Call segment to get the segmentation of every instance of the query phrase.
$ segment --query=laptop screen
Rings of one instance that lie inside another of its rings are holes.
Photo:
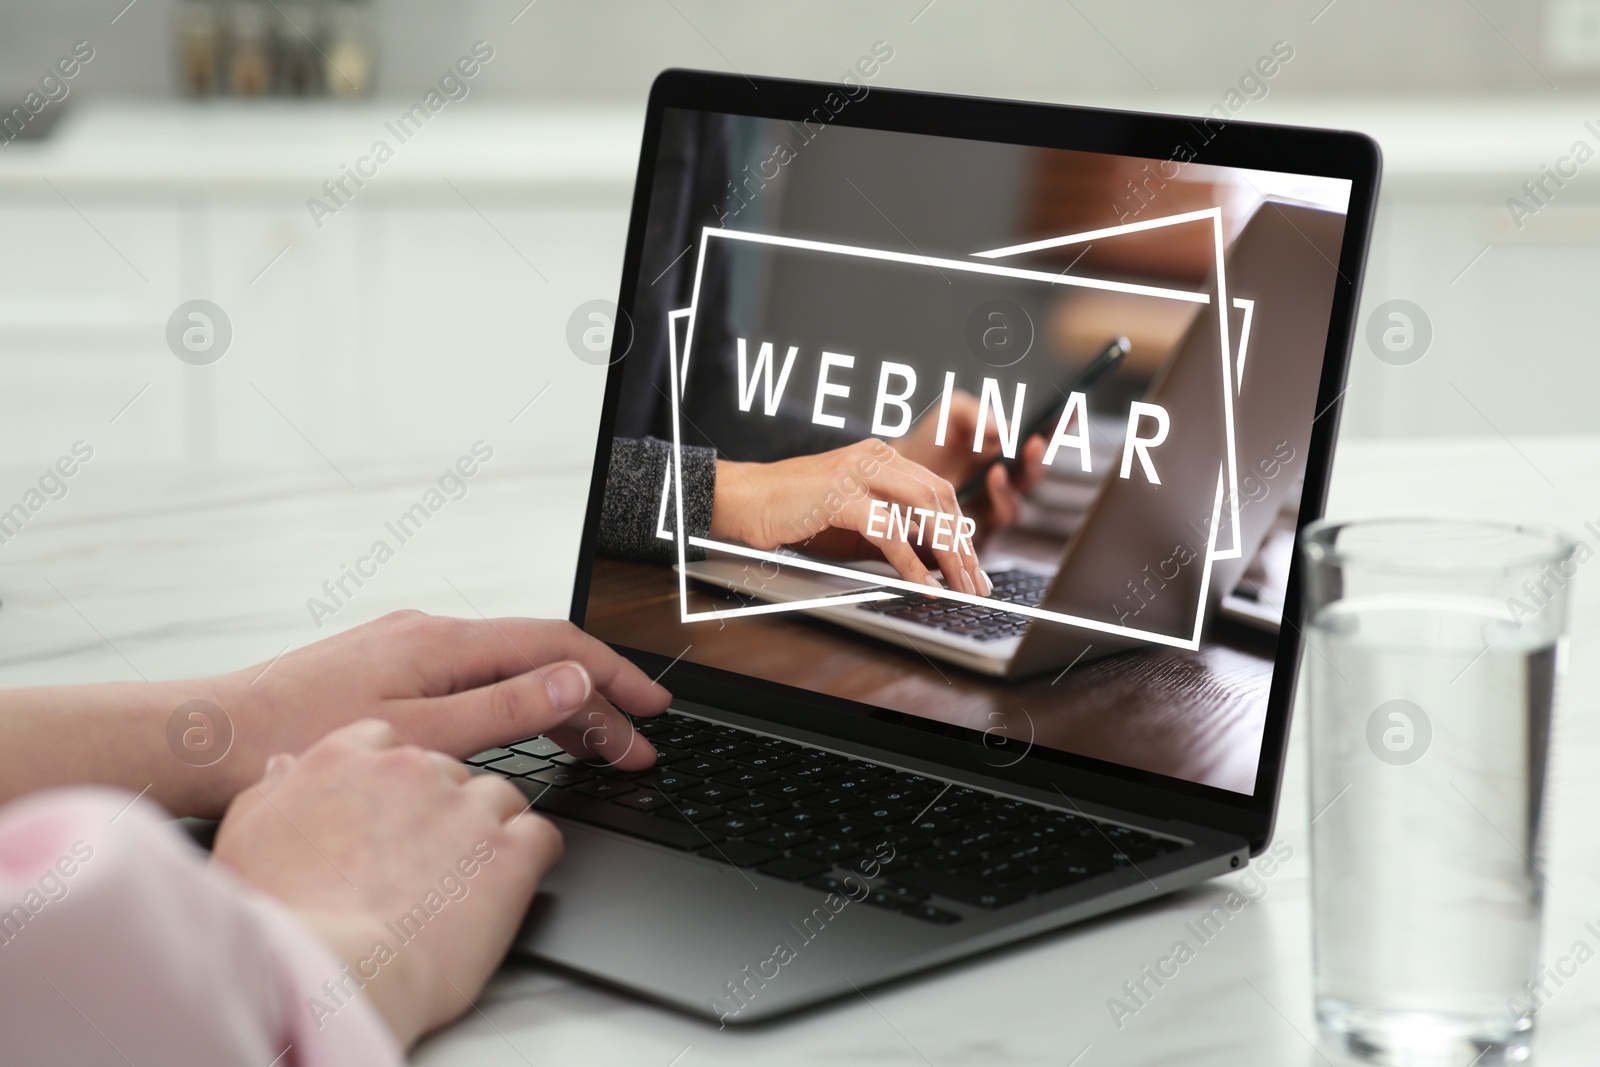
[[[1351,186],[1350,180],[1207,164],[1208,123],[1161,159],[862,128],[838,120],[865,86],[843,85],[810,118],[787,120],[667,107],[655,143],[631,313],[609,339],[615,389],[609,455],[583,614],[586,631],[621,647],[966,731],[999,767],[1040,748],[1249,796],[1254,791]]]

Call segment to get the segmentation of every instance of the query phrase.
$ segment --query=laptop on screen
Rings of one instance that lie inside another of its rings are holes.
[[[1378,177],[1377,146],[1358,134],[943,96],[875,88],[666,71],[650,96],[571,618],[660,678],[677,699],[667,716],[638,722],[659,756],[647,773],[590,765],[537,738],[468,761],[509,778],[566,833],[567,859],[546,879],[518,943],[532,956],[728,1025],[760,1020],[1238,870],[1270,845],[1298,652],[1298,629],[1242,625],[1219,608],[1284,512],[1300,527],[1321,515]],[[1115,375],[1080,393],[1071,384],[1109,335],[1132,339]],[[1034,484],[1025,499],[989,468],[997,461]],[[1299,610],[1292,569],[1269,602]],[[976,499],[954,491],[975,475],[990,478]]]

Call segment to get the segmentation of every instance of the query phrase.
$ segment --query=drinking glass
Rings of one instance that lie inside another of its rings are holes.
[[[1582,560],[1571,540],[1550,530],[1482,522],[1416,519],[1314,524],[1305,531],[1306,663],[1308,672],[1315,1013],[1325,1042],[1347,1055],[1374,1063],[1487,1067],[1526,1060],[1538,1001],[1535,987],[1544,885],[1539,843],[1548,741],[1571,580]]]

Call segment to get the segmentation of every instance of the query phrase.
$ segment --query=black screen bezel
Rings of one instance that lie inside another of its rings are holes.
[[[1298,528],[1323,515],[1381,166],[1380,150],[1373,140],[1358,133],[965,97],[874,87],[838,111],[830,123],[862,128],[1169,160],[1183,144],[1195,151],[1192,162],[1351,180],[1350,198],[1306,468]],[[1290,574],[1284,626],[1279,636],[1254,793],[1248,795],[1038,746],[1016,765],[998,770],[976,731],[688,662],[672,665],[671,687],[676,697],[907,756],[1160,818],[1180,819],[1237,834],[1257,853],[1270,841],[1279,792],[1301,642],[1300,559],[1296,553]],[[638,280],[657,149],[665,109],[676,108],[801,122],[841,85],[672,69],[659,75],[650,91],[617,306],[630,317]],[[624,360],[618,360],[608,373],[569,618],[581,627],[584,622]],[[673,662],[663,654],[611,645],[653,676]]]

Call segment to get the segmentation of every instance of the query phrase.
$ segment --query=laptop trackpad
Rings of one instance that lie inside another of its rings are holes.
[[[886,959],[906,959],[928,950],[944,929],[837,896],[830,908],[822,891],[748,873],[726,864],[672,852],[566,820],[558,820],[566,839],[566,856],[544,880],[516,947],[532,955],[635,988],[653,999],[664,999],[699,1013],[733,1013],[742,1022],[803,998],[811,991],[839,985],[839,976],[881,970]],[[743,990],[742,1003],[727,986],[730,981]]]

